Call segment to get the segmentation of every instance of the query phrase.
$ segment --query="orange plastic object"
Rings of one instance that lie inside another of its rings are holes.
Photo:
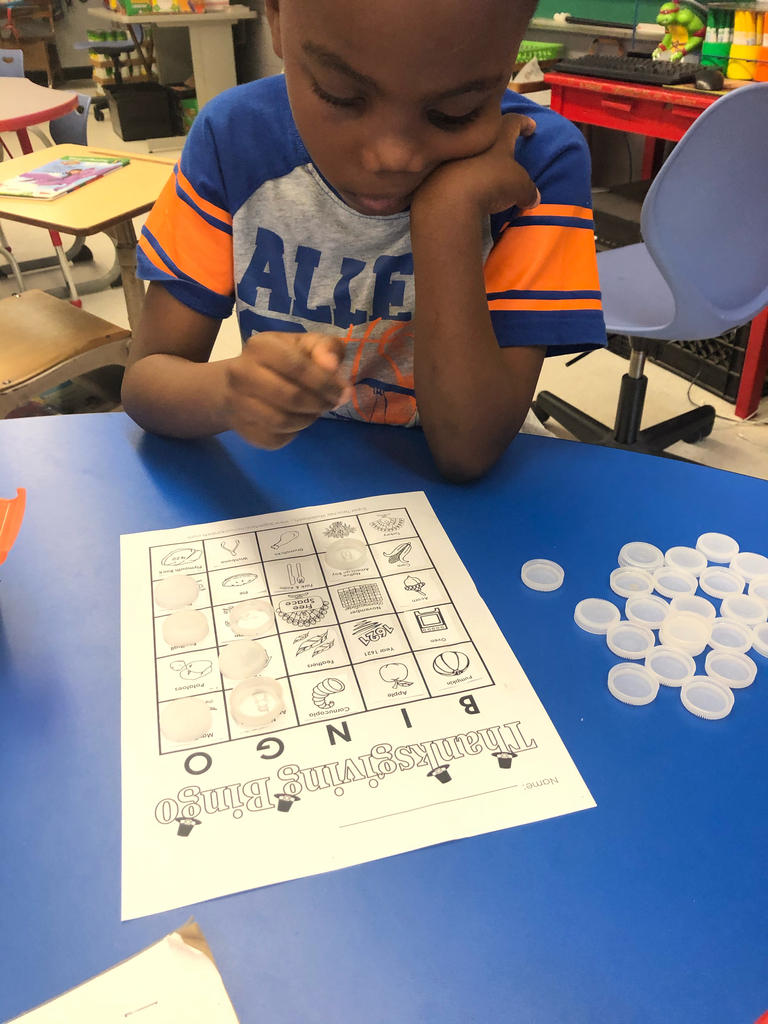
[[[26,502],[26,490],[18,487],[16,497],[11,499],[0,499],[0,565],[4,562],[17,537],[23,519]]]

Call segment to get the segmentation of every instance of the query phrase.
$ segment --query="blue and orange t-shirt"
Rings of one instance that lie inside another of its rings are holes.
[[[175,172],[149,215],[138,246],[139,276],[160,282],[182,303],[208,317],[223,320],[236,307],[243,340],[261,331],[319,331],[342,336],[347,344],[343,370],[354,386],[354,398],[330,416],[409,426],[418,423],[412,368],[416,307],[408,211],[385,217],[364,215],[347,206],[314,167],[293,121],[283,75],[230,89],[210,102],[196,119]],[[505,93],[502,110],[530,115],[538,122],[535,135],[518,141],[515,155],[540,190],[542,202],[533,212],[514,208],[489,218],[484,231],[485,278],[491,319],[500,347],[544,345],[552,355],[605,345],[591,210],[589,158],[582,135],[569,121],[513,92]],[[472,338],[467,338],[467,358],[472,359]]]

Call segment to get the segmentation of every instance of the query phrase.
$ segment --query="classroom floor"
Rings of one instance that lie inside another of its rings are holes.
[[[688,410],[694,404],[713,403],[719,416],[711,436],[695,445],[680,443],[670,450],[674,453],[706,465],[768,480],[768,398],[764,399],[752,422],[733,421],[733,405],[717,398],[663,368],[649,365],[647,371],[649,382],[643,426],[649,425]],[[567,368],[568,355],[546,359],[539,386],[576,405],[592,416],[609,424],[613,422],[621,377],[627,367],[627,361],[607,351],[598,351]],[[38,229],[5,221],[3,225],[10,245],[19,260],[37,258],[52,251],[46,233]],[[120,326],[128,326],[122,291],[118,288],[83,296],[84,308]],[[95,261],[76,264],[73,271],[76,281],[96,277],[108,270],[113,258],[113,247],[105,235],[96,235],[87,240]],[[125,143],[112,131],[107,110],[103,123],[91,118],[89,125],[89,143],[95,146],[130,152],[148,152],[145,142]],[[213,353],[215,359],[233,356],[240,350],[240,339],[235,317],[224,322]],[[61,274],[55,270],[28,275],[28,287],[49,288],[61,285]],[[0,281],[0,298],[12,294],[15,286],[12,278]],[[571,436],[551,420],[546,425],[557,437]],[[12,134],[6,138],[13,153],[18,153],[18,142]],[[68,86],[83,92],[91,90],[83,83],[72,83]],[[179,156],[179,151],[164,151],[162,155]],[[38,139],[32,139],[36,149],[43,148]],[[135,222],[138,235],[142,223],[140,219]],[[538,431],[535,422],[530,429]]]

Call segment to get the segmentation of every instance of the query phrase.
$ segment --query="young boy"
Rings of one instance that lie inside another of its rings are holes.
[[[284,62],[285,74],[232,89],[206,105],[191,131],[179,166],[147,220],[139,246],[140,275],[151,281],[122,391],[125,408],[142,427],[159,433],[188,438],[234,429],[253,445],[279,449],[320,416],[422,427],[441,473],[457,482],[480,476],[499,458],[526,418],[544,356],[605,344],[592,225],[588,155],[579,131],[557,115],[505,90],[535,0],[266,0],[274,48]],[[229,315],[235,301],[244,342],[243,354],[227,361],[207,362],[222,319]]]

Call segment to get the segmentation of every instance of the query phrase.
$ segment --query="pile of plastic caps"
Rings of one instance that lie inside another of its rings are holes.
[[[746,653],[751,650],[768,659],[768,556],[739,550],[737,541],[721,533],[706,533],[699,537],[695,547],[675,546],[664,552],[653,545],[638,541],[625,544],[619,552],[618,566],[610,575],[610,589],[625,600],[625,620],[613,601],[591,597],[578,602],[573,617],[581,630],[605,636],[609,650],[624,660],[608,672],[608,688],[615,698],[629,705],[646,705],[656,698],[660,685],[679,688],[682,703],[689,711],[703,719],[721,719],[729,714],[734,704],[734,690],[752,685],[757,675],[757,663]],[[554,591],[563,583],[564,571],[556,563],[538,558],[524,564],[521,574],[524,583],[533,590]],[[703,675],[698,674],[694,659],[708,648]],[[711,599],[720,601],[719,611]]]

